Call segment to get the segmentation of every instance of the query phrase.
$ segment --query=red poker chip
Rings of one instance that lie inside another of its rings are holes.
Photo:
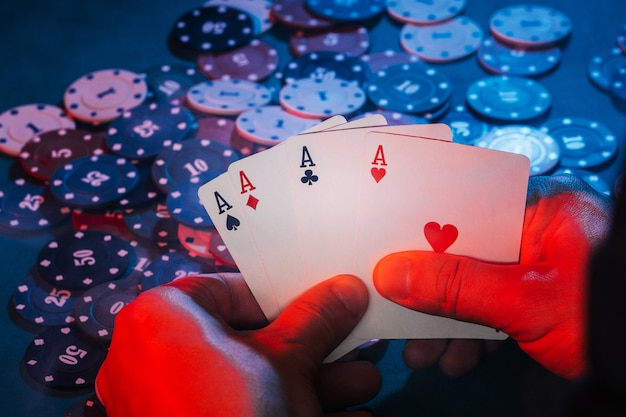
[[[290,51],[297,57],[310,52],[329,51],[349,54],[355,56],[359,56],[363,54],[369,49],[370,43],[369,35],[367,29],[361,26],[347,26],[321,33],[299,31],[294,33],[289,40]]]
[[[235,128],[235,120],[217,116],[205,116],[197,119],[198,129],[195,135],[195,138],[204,139],[208,139],[212,141],[216,141],[228,146],[231,146],[231,137]]]
[[[226,266],[232,267],[236,267],[236,263],[218,232],[213,232],[210,237],[210,251],[214,258]]]
[[[213,234],[217,233],[211,230],[194,229],[179,222],[178,229],[178,238],[182,246],[188,251],[191,256],[209,259],[213,259],[214,257],[210,250],[210,242]]]
[[[49,180],[55,171],[71,161],[84,157],[103,154],[105,149],[105,132],[93,132],[77,129],[59,129],[43,133],[30,139],[24,146],[20,154],[20,163],[28,174],[38,179]]]
[[[217,54],[213,53],[203,53],[198,56],[197,61],[198,70],[209,79],[240,79],[254,82],[258,82],[267,78],[276,71],[279,62],[278,53],[273,47],[268,44],[257,39],[254,39],[247,45],[234,50]]]
[[[332,20],[323,18],[313,14],[306,8],[305,0],[275,0],[272,5],[270,12],[273,19],[284,26],[297,29],[309,31],[314,30],[324,30],[332,27],[337,23]]]

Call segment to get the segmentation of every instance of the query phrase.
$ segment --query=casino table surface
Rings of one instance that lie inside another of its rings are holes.
[[[63,1],[26,0],[1,2],[0,59],[0,111],[28,103],[59,103],[67,86],[82,75],[98,69],[121,68],[139,72],[152,66],[189,62],[176,57],[168,50],[166,37],[176,17],[202,2],[157,0]],[[553,376],[534,363],[511,341],[485,356],[479,365],[467,375],[453,379],[445,377],[436,367],[419,372],[411,372],[403,364],[401,358],[402,340],[378,344],[370,354],[383,372],[383,389],[376,399],[366,405],[379,416],[557,416],[565,410],[576,395],[578,386]],[[615,132],[622,148],[626,145],[626,117],[612,105],[607,94],[594,87],[587,77],[586,69],[592,55],[615,46],[616,35],[626,22],[626,4],[621,0],[599,0],[592,2],[580,0],[536,0],[534,4],[551,6],[565,13],[573,21],[573,31],[563,48],[562,61],[555,70],[538,79],[554,96],[550,117],[584,117],[602,122]],[[0,318],[0,415],[8,417],[27,416],[60,416],[72,405],[89,397],[91,392],[50,393],[25,382],[20,374],[19,363],[26,347],[34,336],[33,330],[16,325],[9,316],[9,301],[15,287],[27,273],[42,246],[53,236],[53,230],[36,234],[0,235],[0,298],[7,306]],[[488,75],[479,65],[474,55],[449,63],[433,64],[452,79],[454,101],[462,104],[467,87],[478,78]],[[370,27],[370,52],[392,49],[400,50],[398,39],[399,25],[384,15]],[[471,17],[488,33],[489,17],[499,8],[523,3],[510,0],[468,0],[464,15]],[[273,29],[260,36],[278,50],[281,66],[291,59],[287,43],[290,32],[276,24]],[[613,162],[594,171],[612,187],[621,171],[624,152],[621,148]],[[0,180],[4,181],[20,175],[20,168],[15,157],[0,154]]]

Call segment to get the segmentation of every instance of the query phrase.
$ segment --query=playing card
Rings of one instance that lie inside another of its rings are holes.
[[[370,291],[370,304],[364,317],[354,331],[350,341],[378,338],[475,338],[498,339],[507,336],[487,327],[419,313],[397,305],[379,296],[372,283],[372,272],[377,262],[387,254],[408,250],[432,250],[468,256],[488,261],[508,263],[518,262],[530,162],[526,156],[439,141],[408,140],[404,137],[374,132],[366,135],[362,142],[359,168],[359,188],[355,260],[355,274],[363,279]],[[340,356],[355,346],[341,346],[330,358]]]

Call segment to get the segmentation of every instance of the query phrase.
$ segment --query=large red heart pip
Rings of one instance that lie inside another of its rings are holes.
[[[386,174],[386,169],[382,168],[373,167],[372,169],[371,167],[371,175],[375,180],[377,184]]]
[[[451,245],[455,242],[458,236],[458,230],[454,225],[446,224],[442,227],[438,222],[430,222],[425,224],[424,229],[424,234],[427,240],[435,252],[442,253]]]

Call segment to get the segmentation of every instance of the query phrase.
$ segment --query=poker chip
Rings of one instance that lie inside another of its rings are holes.
[[[283,77],[284,82],[288,84],[294,82],[304,79],[322,80],[335,79],[335,78],[348,81],[353,81],[362,86],[366,84],[370,75],[368,68],[359,58],[344,53],[329,51],[318,51],[304,54],[288,63],[284,70]]]
[[[414,0],[386,0],[387,11],[392,18],[401,22],[422,25],[433,24],[449,20],[461,13],[464,9],[466,4],[466,0],[433,0],[426,2],[419,2],[419,4]]]
[[[26,374],[35,382],[46,387],[61,390],[76,390],[89,389],[93,387],[97,373],[106,356],[107,351],[102,345],[92,340],[74,326],[57,326],[48,328],[36,336],[27,347],[23,357],[22,364]]]
[[[365,53],[368,49],[370,45],[370,41],[368,32],[366,28],[362,26],[345,26],[324,32],[310,32],[298,31],[293,33],[289,41],[290,49],[294,55],[299,56],[305,53],[324,51],[329,51],[349,54],[353,56],[359,56]]]
[[[119,208],[127,213],[149,205],[163,195],[160,190],[154,182],[152,176],[152,160],[141,160],[134,164],[138,174],[138,178],[137,185],[133,187],[131,191],[123,196],[120,200],[114,202],[110,205],[110,209],[115,210]]]
[[[548,90],[538,82],[530,79],[504,75],[502,76],[491,76],[477,80],[468,87],[466,94],[466,100],[469,108],[481,116],[500,121],[515,121],[530,120],[546,114],[551,107],[552,99]]]
[[[183,107],[173,106],[167,103],[160,104],[154,102],[141,105],[123,113],[123,115],[112,122],[107,130],[106,137],[107,146],[115,154],[131,159],[147,159],[153,157],[164,148],[193,135],[197,129],[195,118],[191,112]]]
[[[74,404],[69,408],[65,410],[61,417],[107,417],[103,407],[97,400],[95,395],[87,399],[79,401]]]
[[[97,212],[86,212],[81,209],[72,210],[71,220],[73,229],[77,231],[94,230],[112,234],[116,236],[125,238],[129,235],[122,221],[122,213],[113,211]]]
[[[207,265],[200,260],[190,258],[181,253],[174,252],[161,255],[150,262],[145,271],[141,280],[141,289],[145,291],[173,281],[176,279],[207,273]]]
[[[425,118],[409,114],[397,112],[382,110],[378,110],[374,112],[367,112],[350,120],[352,121],[357,120],[367,116],[376,115],[382,115],[386,120],[389,126],[398,125],[426,124],[430,122]]]
[[[203,52],[221,52],[237,48],[250,42],[255,34],[255,24],[252,17],[247,13],[236,8],[223,5],[196,8],[185,13],[176,20],[169,36],[174,43],[175,48],[185,49],[174,51],[186,54],[197,54]]]
[[[231,138],[232,134],[235,129],[235,121],[224,117],[214,116],[205,116],[197,119],[198,128],[194,138],[209,139],[223,144],[229,146],[231,145]]]
[[[141,104],[147,97],[148,89],[144,76],[124,69],[104,69],[87,74],[74,81],[66,90],[63,98],[65,107],[74,118],[96,125],[102,123],[109,122],[120,116],[125,112]]]
[[[441,106],[435,109],[428,111],[420,113],[416,113],[416,116],[426,119],[429,122],[435,122],[445,116],[452,107],[452,103],[448,100]]]
[[[210,235],[210,251],[213,256],[219,261],[225,265],[236,268],[236,263],[233,258],[219,233],[215,232]]]
[[[253,39],[250,43],[237,49],[231,51],[220,53],[203,53],[198,56],[197,61],[197,66],[200,72],[210,79],[239,79],[257,82],[264,80],[274,73],[278,67],[279,61],[278,52],[270,45],[257,39]]]
[[[602,177],[595,173],[587,171],[583,169],[560,168],[552,173],[552,176],[561,175],[572,175],[577,177],[583,180],[595,190],[600,193],[610,197],[612,193],[611,187],[609,185]]]
[[[264,106],[241,113],[236,120],[236,128],[239,134],[246,139],[263,145],[272,146],[283,141],[308,129],[319,123],[320,119],[307,119],[291,114],[284,110],[279,106]]]
[[[73,313],[75,318],[77,327],[90,337],[106,344],[110,343],[113,331],[115,318],[120,311],[129,303],[136,298],[139,292],[138,282],[125,280],[118,280],[100,284],[92,288],[85,292],[77,299],[75,308]]]
[[[68,205],[85,208],[101,207],[113,202],[118,201],[133,190],[138,183],[138,172],[134,165],[126,159],[106,154],[80,158],[67,164],[55,171],[50,180],[50,190],[55,197]]]
[[[45,280],[53,285],[63,288],[77,291],[86,290],[101,283],[118,279],[124,276],[133,261],[133,249],[129,242],[110,234],[97,231],[88,230],[67,234],[51,240],[40,250],[37,260],[38,271]]]
[[[617,109],[623,112],[626,112],[626,66],[622,66],[624,67],[620,67],[616,70],[611,78],[611,82],[609,88],[610,95],[613,103]]]
[[[272,3],[271,10],[271,17],[281,24],[289,28],[298,29],[306,31],[327,29],[337,24],[332,20],[317,16],[311,13],[305,5],[305,0],[276,0]]]
[[[73,311],[78,298],[76,294],[67,289],[59,288],[51,285],[40,277],[36,268],[32,268],[25,278],[20,282],[13,293],[12,300],[12,306],[19,316],[29,322],[37,325],[52,326],[67,325],[74,322]]]
[[[75,123],[65,113],[62,109],[56,106],[45,104],[27,104],[8,109],[0,114],[0,150],[6,154],[14,156],[19,155],[23,147],[31,138],[49,131],[61,129],[71,129],[75,128]]]
[[[152,166],[152,177],[161,191],[167,194],[179,184],[189,182],[197,183],[204,179],[226,171],[230,164],[240,159],[239,153],[233,148],[218,142],[207,139],[189,139],[164,150],[157,155]]]
[[[248,14],[253,19],[254,35],[259,35],[271,29],[273,25],[273,22],[270,15],[272,2],[267,0],[209,0],[204,5],[204,7],[225,5],[244,12]]]
[[[284,85],[280,92],[280,104],[289,112],[304,118],[325,118],[334,115],[347,115],[357,111],[366,103],[366,94],[360,87],[351,82],[335,78],[330,79],[303,79]]]
[[[57,129],[34,136],[24,145],[20,154],[20,162],[25,171],[30,175],[38,179],[49,180],[55,171],[71,161],[84,157],[103,154],[105,149],[105,135],[101,132],[93,132],[77,129]]]
[[[530,176],[542,175],[550,171],[558,164],[560,156],[560,148],[556,141],[542,130],[534,127],[521,125],[510,125],[501,127],[495,127],[476,141],[475,146],[485,148],[520,154],[527,156],[530,160]]]
[[[587,67],[587,74],[591,82],[598,88],[603,91],[609,91],[612,77],[619,68],[626,66],[626,57],[620,48],[611,48],[610,50],[598,55],[595,55],[590,61]]]
[[[455,107],[440,120],[440,122],[446,124],[451,128],[453,136],[452,138],[453,142],[472,145],[480,138],[488,132],[490,127],[486,122],[476,119],[464,106],[460,105]]]
[[[387,67],[398,64],[408,64],[421,61],[418,57],[402,51],[387,50],[383,51],[377,52],[361,56],[360,59],[368,64],[371,73],[375,73],[386,68]]]
[[[564,167],[577,168],[587,168],[601,165],[612,159],[617,151],[617,139],[615,135],[607,126],[594,120],[578,117],[569,117],[565,118],[557,118],[546,121],[540,128],[551,137],[561,146],[561,154],[560,165]]]
[[[571,33],[572,23],[569,17],[554,8],[536,5],[514,5],[497,10],[490,18],[490,31],[495,37],[504,42],[525,47],[543,47],[553,45],[563,40]]]
[[[621,27],[621,28],[616,38],[616,42],[620,50],[626,53],[626,24]]]
[[[306,7],[313,13],[319,16],[336,21],[343,22],[351,22],[371,19],[381,14],[385,9],[385,0],[353,0],[348,2],[332,0],[305,0]]]
[[[179,106],[183,105],[187,91],[191,87],[205,80],[202,74],[193,67],[178,65],[165,64],[160,66],[152,67],[143,72],[148,88],[150,101],[165,102],[175,106]]]
[[[231,141],[231,146],[244,157],[253,154],[269,149],[271,147],[268,145],[264,145],[248,140],[241,136],[237,130],[232,132]]]
[[[218,233],[214,230],[208,229],[199,229],[191,227],[181,223],[178,227],[177,233],[178,239],[182,246],[189,252],[191,256],[196,256],[208,259],[214,259],[214,257],[210,251],[210,243],[212,235]]]
[[[559,63],[561,59],[561,50],[558,46],[539,50],[526,50],[519,48],[510,47],[499,42],[493,38],[486,38],[481,44],[477,52],[478,62],[483,68],[492,73],[498,74],[518,76],[540,76],[554,69]]]
[[[403,49],[407,52],[429,62],[448,62],[460,59],[474,53],[478,48],[483,38],[483,32],[479,25],[470,18],[460,16],[436,25],[420,26],[409,24],[404,25],[400,32],[400,42]]]
[[[409,113],[422,113],[431,112],[441,107],[449,100],[451,92],[451,85],[448,77],[434,68],[422,62],[392,65],[374,74],[366,90],[369,99],[377,106],[386,110]]]
[[[69,219],[71,214],[71,209],[53,196],[48,187],[29,183],[23,179],[8,180],[0,184],[0,228],[17,231],[40,231],[60,224]]]
[[[198,193],[199,188],[205,183],[217,177],[218,173],[213,173],[213,175],[203,177],[203,182],[183,182],[176,185],[167,196],[166,201],[167,209],[173,219],[180,223],[184,224],[191,227],[204,228],[213,228],[214,226],[212,221],[206,210],[200,200]]]
[[[187,96],[188,104],[197,111],[210,114],[223,115],[235,115],[251,108],[262,106],[268,104],[272,98],[271,93],[265,86],[251,81],[233,79],[231,80],[216,80],[208,81],[195,85],[188,91]]]
[[[178,227],[178,222],[172,218],[165,203],[165,197],[147,207],[123,215],[122,219],[127,229],[133,233],[134,235],[147,241],[155,242],[159,247],[168,246],[177,239],[176,235]]]

